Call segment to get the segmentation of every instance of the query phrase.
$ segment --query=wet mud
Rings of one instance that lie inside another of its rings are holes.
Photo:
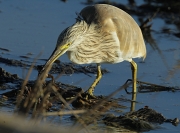
[[[162,115],[164,114],[159,113],[154,110],[147,107],[145,107],[135,111],[126,113],[125,115],[121,115],[117,117],[112,114],[107,116],[104,118],[103,119],[106,125],[112,126],[120,128],[124,128],[136,131],[147,131],[158,128],[158,124],[161,124],[165,122],[170,123],[172,123],[175,127],[179,123],[179,119],[177,118],[171,119],[167,119]]]
[[[131,99],[115,99],[111,97],[105,96],[96,96],[92,97],[88,95],[84,92],[82,88],[59,82],[54,81],[53,77],[51,74],[50,77],[52,78],[41,83],[43,92],[41,95],[37,95],[38,89],[35,87],[36,81],[29,80],[23,87],[25,80],[20,78],[17,74],[12,74],[6,71],[2,68],[0,68],[0,79],[1,77],[0,85],[0,89],[3,90],[9,89],[9,91],[1,94],[1,103],[6,102],[13,104],[18,107],[18,112],[22,114],[26,114],[30,113],[34,109],[38,110],[51,111],[57,111],[61,110],[66,107],[66,102],[69,102],[72,107],[76,109],[96,110],[97,114],[92,113],[93,117],[91,118],[96,118],[103,121],[106,125],[116,127],[122,129],[126,129],[136,131],[147,131],[155,129],[157,125],[166,122],[172,123],[173,125],[177,125],[179,122],[178,118],[172,119],[166,119],[163,115],[159,113],[154,110],[147,107],[134,111],[125,114],[118,117],[114,116],[113,114],[109,114],[105,116],[100,115],[108,110],[112,110],[118,112],[124,108],[128,108],[120,103],[125,102],[132,102]],[[71,64],[62,64],[58,66],[55,63],[55,66],[51,72],[54,73],[59,73],[59,66],[61,66],[61,69],[67,69],[66,74],[74,73],[74,71],[84,73],[84,74],[91,73],[96,73],[96,67],[92,66],[81,67],[73,65]],[[139,87],[139,93],[147,91],[147,92],[162,91],[169,91],[173,89],[175,91],[179,91],[179,89],[175,89],[174,87],[156,86],[156,85],[138,81]],[[21,67],[25,65],[23,62],[9,59],[3,59],[1,56],[1,63],[12,64],[12,66]],[[87,123],[92,123],[92,119],[88,118]],[[36,97],[36,102],[31,102],[33,97]],[[26,104],[31,105],[30,107],[24,106]],[[37,69],[37,65],[32,68]],[[104,69],[104,73],[109,72]],[[127,86],[122,89],[127,90]],[[84,115],[83,120],[87,118]],[[13,83],[10,85],[7,83]],[[162,87],[159,90],[158,87]],[[69,70],[67,70],[68,65]]]

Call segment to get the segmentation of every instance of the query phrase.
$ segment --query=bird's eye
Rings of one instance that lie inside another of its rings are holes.
[[[71,43],[68,43],[67,46],[70,46]]]

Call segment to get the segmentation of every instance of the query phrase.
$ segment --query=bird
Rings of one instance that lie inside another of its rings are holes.
[[[92,84],[86,92],[93,97],[94,90],[96,86],[99,82],[102,77],[101,64],[108,63],[112,64],[121,62],[126,61],[130,62],[131,66],[132,76],[132,92],[135,93],[137,92],[136,88],[137,76],[137,65],[133,59],[136,58],[141,58],[145,59],[146,55],[146,48],[141,29],[133,18],[127,13],[119,8],[111,5],[105,4],[94,4],[96,5],[91,5],[84,8],[77,15],[76,22],[61,32],[58,38],[56,46],[54,50],[49,58],[39,73],[43,73],[47,68],[52,66],[53,62],[65,53],[67,53],[68,57],[70,61],[76,64],[88,64],[93,63],[97,64],[97,74],[96,78]]]

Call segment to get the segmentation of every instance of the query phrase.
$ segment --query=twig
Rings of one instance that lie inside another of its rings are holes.
[[[66,111],[52,112],[48,112],[41,114],[44,116],[51,116],[64,115],[77,114],[82,114],[88,112],[85,110],[69,110],[71,111]]]

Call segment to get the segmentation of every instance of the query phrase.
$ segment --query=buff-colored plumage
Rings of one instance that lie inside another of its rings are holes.
[[[66,52],[70,60],[75,63],[80,64],[97,63],[98,68],[97,77],[93,84],[89,87],[88,93],[92,95],[94,88],[102,77],[100,66],[101,63],[116,63],[121,62],[125,60],[130,62],[132,67],[133,92],[136,92],[136,87],[137,67],[136,63],[131,58],[138,58],[142,57],[144,59],[146,56],[146,49],[141,31],[139,27],[132,17],[122,10],[116,7],[110,5],[104,4],[97,4],[93,6],[88,6],[82,10],[79,14],[77,18],[77,22],[71,26],[65,29],[60,35],[58,39],[56,47],[54,51],[45,65],[41,72],[53,63],[59,57]]]
[[[104,35],[102,44],[98,44],[101,45],[111,45],[108,43],[104,43],[110,41],[110,43],[113,39],[111,38],[114,38],[115,43],[118,43],[118,47],[120,47],[121,56],[122,60],[128,60],[132,58],[142,57],[145,58],[146,56],[146,49],[142,35],[141,31],[139,27],[133,18],[128,14],[122,10],[116,7],[110,5],[100,4],[93,6],[89,6],[83,9],[80,13],[85,20],[88,24],[93,24],[98,25],[96,26],[101,28],[97,30],[101,31],[102,36]],[[114,47],[114,49],[118,48],[116,47],[112,44],[111,46],[107,47],[106,46],[107,51],[111,51]],[[113,36],[107,36],[112,34]],[[107,35],[106,39],[105,35]]]

